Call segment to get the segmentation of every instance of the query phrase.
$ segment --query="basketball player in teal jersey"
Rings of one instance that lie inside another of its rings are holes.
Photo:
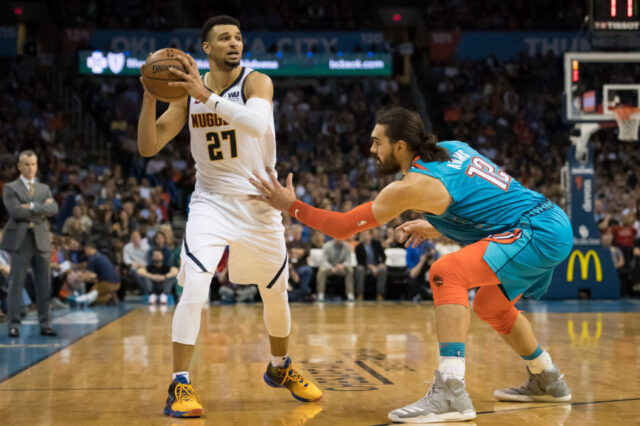
[[[378,111],[371,137],[371,152],[378,157],[380,171],[389,174],[402,172],[404,178],[385,187],[374,200],[345,213],[316,209],[296,199],[291,174],[287,177],[286,188],[279,184],[272,170],[270,180],[256,175],[250,180],[263,195],[256,198],[335,238],[343,239],[355,233],[387,222],[408,210],[423,212],[425,218],[400,225],[409,244],[417,245],[425,239],[443,235],[466,245],[461,250],[438,259],[430,269],[429,277],[435,304],[438,339],[440,343],[440,360],[433,386],[425,396],[414,403],[390,412],[388,416],[392,421],[417,423],[471,420],[477,415],[465,387],[465,341],[470,319],[468,288],[479,287],[472,308],[480,318],[494,328],[525,362],[529,378],[522,386],[494,391],[494,396],[501,401],[526,401],[557,402],[571,400],[570,390],[547,352],[541,348],[528,320],[513,306],[522,295],[539,298],[548,288],[555,267],[569,255],[573,242],[572,228],[567,216],[560,208],[540,194],[525,188],[491,161],[460,141],[437,142],[434,136],[426,134],[420,117],[414,112],[398,107]]]

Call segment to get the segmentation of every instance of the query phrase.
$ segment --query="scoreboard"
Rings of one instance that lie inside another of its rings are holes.
[[[635,32],[640,31],[640,0],[590,0],[590,14],[591,30],[597,32]]]

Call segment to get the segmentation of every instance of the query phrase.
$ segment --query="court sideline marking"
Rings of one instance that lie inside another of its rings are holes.
[[[136,311],[138,309],[135,308],[131,309],[125,310],[88,333],[77,337],[71,340],[65,345],[61,345],[52,352],[46,355],[27,364],[13,372],[4,377],[0,378],[0,384],[1,384],[12,378],[17,375],[54,355],[59,352],[71,346],[80,340],[86,337],[91,335],[100,330],[106,326],[132,312]]]

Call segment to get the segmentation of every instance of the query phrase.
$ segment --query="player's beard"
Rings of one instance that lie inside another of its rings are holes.
[[[241,65],[240,64],[240,57],[236,62],[228,60],[226,57],[222,58],[216,58],[212,56],[211,55],[210,59],[216,67],[217,68],[221,70],[229,72]]]
[[[400,163],[397,160],[393,151],[390,151],[389,156],[383,161],[378,158],[378,165],[377,169],[379,174],[384,175],[389,175],[398,173],[401,169]]]
[[[226,65],[229,69],[233,69],[239,66],[240,64],[240,59],[239,59],[235,62],[225,59],[224,61],[225,67]]]

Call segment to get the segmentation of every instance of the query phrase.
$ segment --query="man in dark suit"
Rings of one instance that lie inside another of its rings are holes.
[[[355,253],[358,264],[355,275],[357,299],[363,300],[365,279],[369,274],[376,278],[376,282],[377,300],[384,300],[387,279],[386,258],[383,247],[378,240],[371,239],[371,231],[367,230],[360,233],[360,242],[356,247]]]
[[[47,217],[54,216],[58,211],[58,207],[48,186],[34,181],[37,170],[37,156],[33,151],[27,150],[20,153],[18,167],[21,174],[18,179],[4,185],[3,190],[3,202],[10,218],[5,228],[0,247],[10,253],[11,261],[8,301],[9,337],[19,337],[20,313],[20,299],[28,268],[32,267],[36,294],[36,302],[41,336],[55,336],[56,332],[50,326],[49,304],[50,298],[50,274],[51,244]]]

